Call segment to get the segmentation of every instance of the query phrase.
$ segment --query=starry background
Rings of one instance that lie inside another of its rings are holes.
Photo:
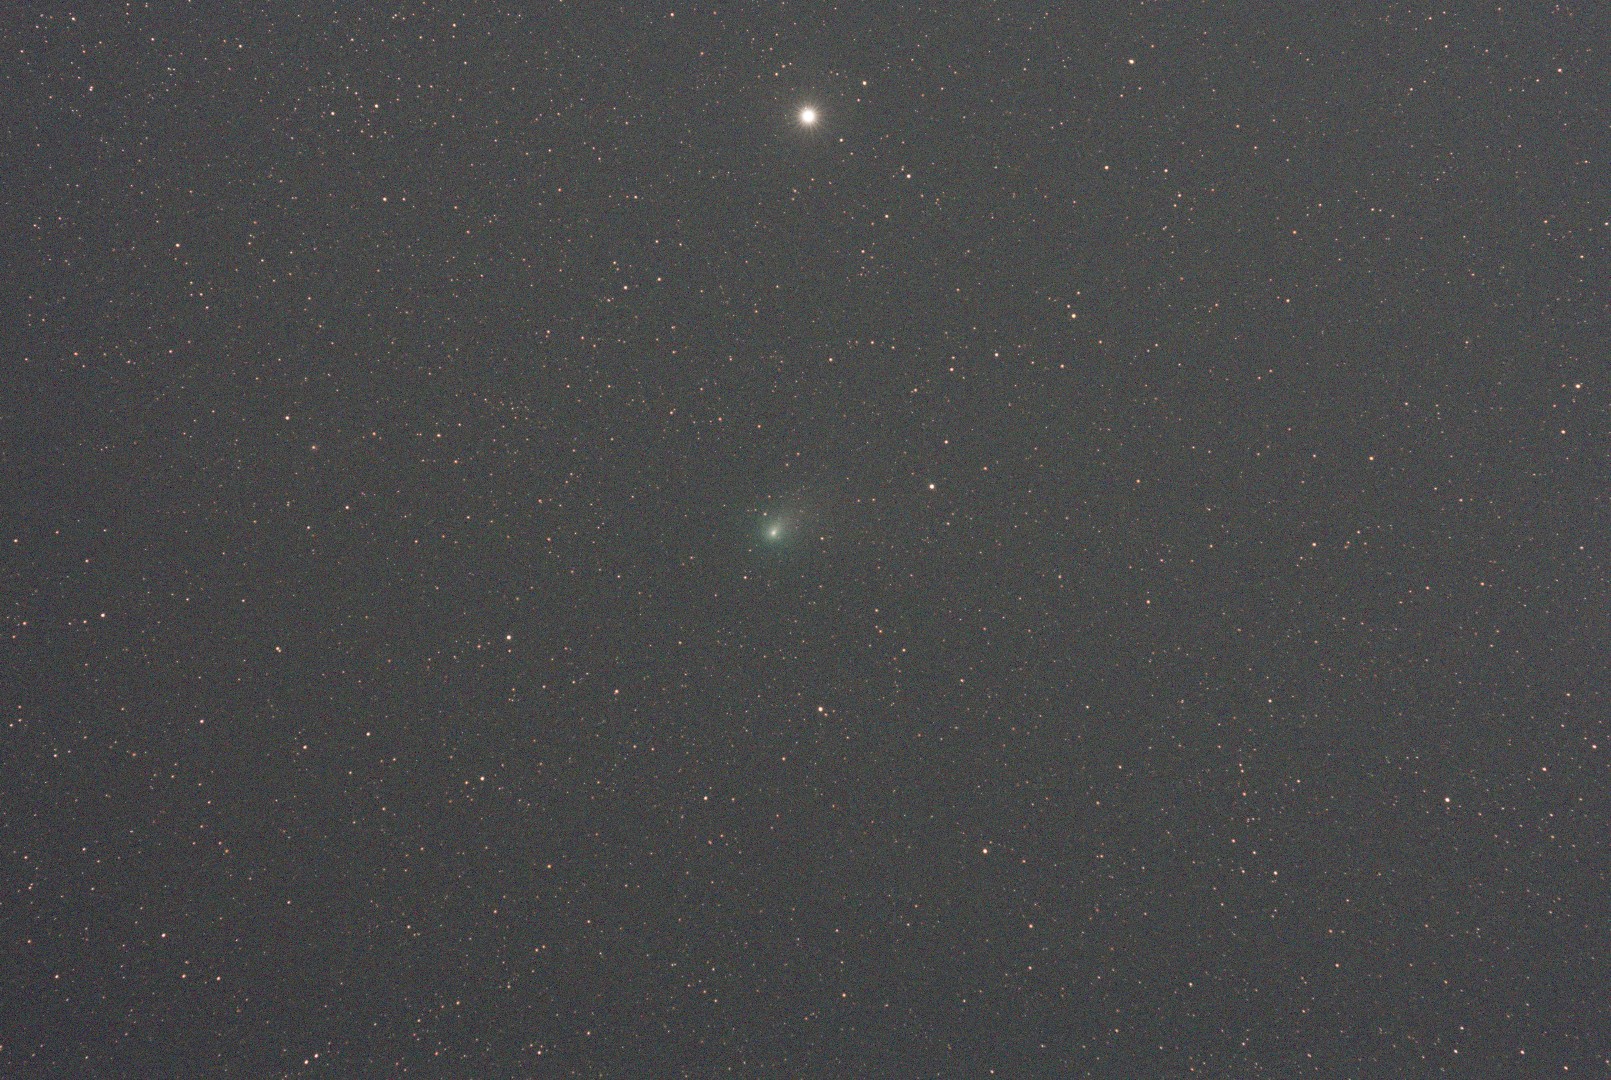
[[[0,71],[4,100],[3,684],[0,1072],[8,1076],[1604,1076],[1609,1063],[1608,600],[1605,7],[1598,5],[1265,7],[1204,5],[473,5],[307,3],[7,8]]]

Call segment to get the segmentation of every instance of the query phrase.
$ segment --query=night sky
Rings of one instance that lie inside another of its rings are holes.
[[[1606,1075],[1611,1068],[1611,337],[1606,276],[1611,12],[1604,4],[1342,5],[703,4],[284,4],[13,5],[0,18],[4,317],[1,408],[0,1074],[9,1077],[1346,1077]]]

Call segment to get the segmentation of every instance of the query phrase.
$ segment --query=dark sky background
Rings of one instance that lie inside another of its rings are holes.
[[[324,3],[8,6],[3,17],[3,479],[0,1075],[27,1076],[817,1077],[1596,1076],[1611,1068],[1610,476],[1605,5],[1342,5],[701,4],[390,7]]]

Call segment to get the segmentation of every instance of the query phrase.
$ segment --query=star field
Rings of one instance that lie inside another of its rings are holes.
[[[1588,4],[1364,8],[1020,5],[430,6],[308,4],[20,9],[6,15],[3,467],[0,1075],[112,1077],[1400,1077],[1603,1076],[1610,1070],[1609,472],[1605,10]]]

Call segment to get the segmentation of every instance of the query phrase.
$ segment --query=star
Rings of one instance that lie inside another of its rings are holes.
[[[809,127],[815,125],[818,119],[818,114],[815,108],[808,106],[801,109],[799,116],[800,123],[804,126]]]

